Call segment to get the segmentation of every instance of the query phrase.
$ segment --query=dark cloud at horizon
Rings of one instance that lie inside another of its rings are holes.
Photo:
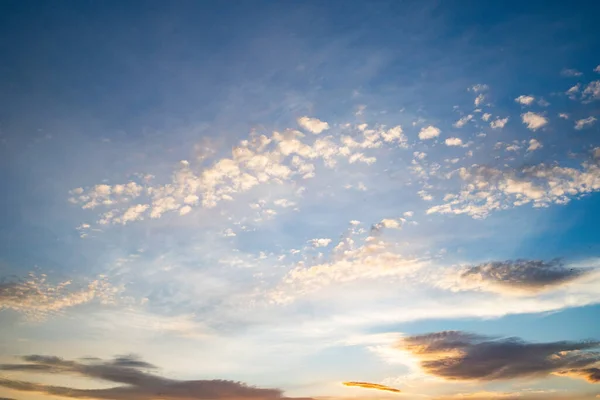
[[[240,382],[224,380],[181,380],[169,379],[151,374],[146,370],[157,368],[154,365],[147,363],[132,355],[120,356],[108,361],[88,358],[86,362],[66,360],[54,356],[30,355],[21,358],[25,363],[0,365],[0,371],[28,371],[40,373],[67,374],[73,374],[111,382],[126,384],[126,386],[119,386],[106,389],[80,389],[21,381],[4,378],[0,378],[0,386],[18,391],[42,393],[52,395],[75,398],[88,398],[112,400],[151,400],[159,397],[164,398],[185,400],[208,399],[280,399],[284,398],[282,391],[278,389],[252,387]]]
[[[530,343],[515,337],[505,338],[496,338],[457,331],[440,332],[406,337],[399,343],[399,347],[410,352],[420,359],[420,366],[429,374],[449,380],[466,380],[487,381],[531,377],[540,377],[552,374],[580,377],[594,383],[599,382],[600,352],[591,350],[600,348],[600,341],[571,342],[564,341],[541,343]]]

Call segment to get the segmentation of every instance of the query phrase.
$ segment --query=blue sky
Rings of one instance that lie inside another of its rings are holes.
[[[0,4],[0,174],[4,194],[0,201],[0,398],[37,400],[48,397],[141,400],[169,397],[183,400],[267,398],[544,399],[593,399],[599,396],[600,330],[595,322],[600,312],[600,212],[600,34],[597,22],[598,6],[589,2],[436,2],[258,1],[232,2],[59,2],[7,1]]]

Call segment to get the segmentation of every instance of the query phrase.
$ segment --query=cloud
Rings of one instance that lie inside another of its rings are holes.
[[[490,125],[492,129],[500,129],[504,127],[507,123],[509,119],[507,116],[506,118],[500,119],[502,118],[497,118],[496,120],[491,122]]]
[[[475,165],[469,168],[462,167],[455,172],[464,183],[463,188],[458,194],[448,194],[443,198],[447,203],[429,208],[426,213],[461,214],[467,214],[477,218],[483,218],[493,211],[531,204],[536,207],[543,207],[553,204],[567,204],[572,198],[600,190],[600,166],[595,162],[584,162],[579,169],[554,165],[541,164],[514,169],[502,170],[485,166]]]
[[[529,295],[557,288],[568,284],[588,274],[594,270],[567,267],[559,260],[546,261],[540,260],[510,260],[506,261],[496,261],[460,268],[454,276],[455,281],[449,285],[451,290],[457,291],[464,290],[488,291],[508,294]]]
[[[580,91],[581,86],[579,83],[569,88],[566,92],[567,96],[572,100],[576,100],[577,99],[577,95]]]
[[[319,134],[324,131],[329,129],[329,124],[316,118],[312,118],[306,116],[300,117],[297,121],[300,126],[310,132],[314,134]]]
[[[485,99],[485,95],[483,94],[479,94],[475,99],[474,101],[474,105],[477,107],[481,105]]]
[[[212,165],[206,165],[206,160],[202,160],[194,165],[186,160],[181,160],[168,182],[160,183],[144,178],[144,182],[109,185],[104,183],[86,188],[80,187],[70,191],[69,201],[87,210],[103,208],[96,222],[100,225],[124,224],[145,219],[157,219],[170,212],[176,212],[180,215],[188,214],[194,207],[213,208],[222,202],[235,200],[235,197],[259,187],[272,185],[295,184],[315,177],[318,163],[325,169],[332,169],[340,162],[374,164],[378,159],[368,153],[385,146],[403,148],[409,147],[400,125],[389,128],[379,125],[371,128],[367,123],[357,126],[347,125],[334,135],[315,137],[307,137],[301,132],[290,128],[282,132],[274,131],[271,136],[251,134],[249,138],[241,141],[232,149],[230,158],[226,156],[213,161]],[[301,120],[313,129],[325,127],[312,120]]]
[[[497,399],[508,400],[593,400],[596,396],[593,394],[583,392],[581,393],[576,393],[572,391],[564,391],[558,392],[552,389],[547,390],[525,390],[517,392],[496,392],[484,391],[461,393],[432,398],[435,400],[493,400]]]
[[[351,234],[343,238],[331,251],[327,259],[318,258],[311,265],[302,260],[294,265],[275,288],[267,293],[267,298],[273,303],[286,304],[294,301],[298,298],[331,286],[337,286],[346,283],[384,278],[408,276],[424,266],[426,261],[417,258],[404,256],[397,251],[394,244],[386,242],[380,238],[385,228],[397,229],[401,227],[400,221],[395,219],[384,219],[380,222],[373,225],[369,236],[360,239]]]
[[[452,137],[451,138],[447,138],[444,143],[448,146],[462,146],[463,144],[462,140],[460,138]]]
[[[401,390],[388,386],[380,384],[365,382],[361,382],[352,381],[348,382],[343,382],[343,385],[346,386],[353,387],[357,387],[369,389],[373,389],[390,392],[399,393],[401,392]]]
[[[585,102],[591,102],[591,101],[600,99],[600,80],[596,80],[598,81],[593,81],[588,84],[585,88],[582,93],[582,100]]]
[[[489,121],[492,116],[492,114],[488,113],[484,113],[481,118],[482,120],[486,122]]]
[[[600,73],[600,65],[599,65],[595,67],[593,71],[599,73]]]
[[[489,88],[490,87],[486,84],[476,84],[467,89],[470,91],[477,92],[475,93],[480,92],[487,91]]]
[[[535,101],[535,97],[528,95],[520,95],[519,97],[515,98],[515,101],[523,105],[530,105]]]
[[[529,141],[529,145],[527,149],[527,152],[532,152],[543,147],[543,146],[538,140],[534,139],[530,139]]]
[[[317,248],[320,247],[326,247],[331,243],[331,239],[327,238],[317,238],[319,239],[314,239],[310,240],[310,242],[312,245],[312,246]]]
[[[565,119],[569,119],[569,114],[565,113],[560,113],[558,114],[559,118]]]
[[[441,132],[442,131],[438,128],[434,126],[430,125],[421,129],[418,135],[419,139],[423,140],[427,140],[435,138],[439,136]]]
[[[579,373],[588,378],[594,375],[593,366],[600,362],[600,353],[589,351],[600,347],[600,341],[575,342],[561,341],[557,342],[535,343],[527,342],[517,338],[496,338],[458,331],[446,331],[427,334],[411,336],[402,339],[396,348],[410,353],[420,361],[421,368],[428,374],[448,380],[475,381],[489,381],[531,377],[543,377],[552,374]]]
[[[526,112],[528,113],[521,114],[522,122],[527,125],[527,128],[534,131],[546,125],[548,121],[544,116],[531,112]]]
[[[591,116],[590,117],[583,119],[577,120],[575,124],[575,129],[577,130],[581,130],[585,128],[587,128],[593,125],[597,119],[595,117]]]
[[[32,273],[26,279],[14,280],[4,280],[0,282],[0,310],[8,309],[22,313],[30,319],[42,319],[52,314],[59,313],[66,309],[95,301],[101,304],[114,304],[120,289],[113,286],[104,277],[74,285],[72,281],[65,281],[54,284],[49,283],[46,275],[38,276]]]
[[[578,77],[583,75],[582,72],[579,71],[575,69],[564,68],[561,72],[561,75],[567,77]]]
[[[83,389],[32,383],[4,378],[0,378],[0,386],[18,391],[40,393],[62,397],[116,400],[152,400],[158,398],[164,398],[185,400],[206,399],[279,399],[284,398],[281,391],[277,389],[266,389],[249,386],[242,383],[224,380],[179,380],[164,378],[147,372],[155,367],[132,356],[125,356],[106,361],[98,359],[88,359],[87,362],[65,360],[52,356],[31,355],[22,358],[26,363],[0,365],[0,370],[7,371],[27,371],[39,373],[66,374],[86,377],[125,385],[102,389]]]
[[[454,127],[459,128],[460,128],[464,126],[471,120],[472,120],[473,117],[474,116],[469,114],[461,118],[453,124]]]

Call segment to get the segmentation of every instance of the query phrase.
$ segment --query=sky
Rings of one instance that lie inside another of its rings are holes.
[[[0,6],[0,400],[85,399],[102,400],[289,400],[460,399],[590,400],[600,398],[600,46],[600,5],[587,1],[261,1],[4,1]]]

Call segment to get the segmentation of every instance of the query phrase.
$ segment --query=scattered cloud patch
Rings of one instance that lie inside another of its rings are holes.
[[[526,125],[528,129],[534,131],[543,127],[547,125],[548,121],[543,115],[532,112],[529,112],[521,114],[522,122]]]
[[[54,284],[50,283],[46,275],[38,276],[30,273],[26,279],[14,280],[4,280],[0,282],[0,310],[9,309],[23,314],[28,318],[36,320],[43,319],[51,315],[60,313],[69,308],[92,302],[97,302],[101,304],[114,304],[120,289],[111,285],[105,278],[101,277],[95,280],[75,284],[71,281],[65,281]]]
[[[428,140],[433,139],[439,136],[441,132],[442,131],[438,128],[434,126],[430,125],[421,129],[418,135],[419,139],[424,140]]]
[[[453,124],[454,127],[459,128],[460,128],[466,125],[473,117],[474,116],[470,114],[461,118]]]
[[[474,103],[474,104],[477,108],[478,107],[485,101],[485,95],[481,93],[475,98]]]
[[[561,75],[567,77],[578,77],[583,75],[583,73],[575,69],[566,68],[561,71]]]
[[[596,80],[598,81],[593,81],[588,84],[585,88],[582,93],[582,99],[585,103],[600,99],[600,80]]]
[[[484,113],[481,118],[483,121],[488,122],[492,116],[492,114],[488,113]]]
[[[306,130],[314,134],[319,134],[324,131],[329,129],[329,124],[316,118],[312,118],[306,116],[300,117],[297,121],[300,126]]]
[[[509,119],[508,117],[504,118],[498,118],[490,123],[490,127],[493,129],[502,129],[507,123]]]
[[[529,141],[529,145],[527,149],[527,152],[532,152],[539,149],[543,147],[543,146],[538,140],[534,139],[530,139]]]
[[[584,162],[580,169],[553,165],[541,164],[514,169],[502,170],[485,166],[476,165],[469,168],[462,167],[456,173],[464,183],[463,188],[458,194],[448,194],[444,197],[445,203],[428,209],[426,213],[459,214],[466,214],[476,218],[485,218],[491,211],[506,209],[532,203],[534,207],[543,207],[553,204],[566,204],[573,198],[600,190],[600,166],[596,163]]]
[[[330,244],[332,240],[328,238],[319,238],[315,239],[311,239],[310,242],[313,247],[317,248],[322,247],[326,247]]]
[[[574,127],[577,130],[581,130],[590,127],[595,123],[597,119],[595,117],[591,116],[590,117],[583,119],[577,120]]]
[[[515,101],[520,104],[529,106],[530,105],[535,101],[535,97],[534,97],[530,95],[520,95],[519,97],[515,98]]]
[[[450,137],[452,138],[448,138],[445,140],[445,144],[448,146],[462,146],[463,144],[462,140],[460,138],[454,137]]]

